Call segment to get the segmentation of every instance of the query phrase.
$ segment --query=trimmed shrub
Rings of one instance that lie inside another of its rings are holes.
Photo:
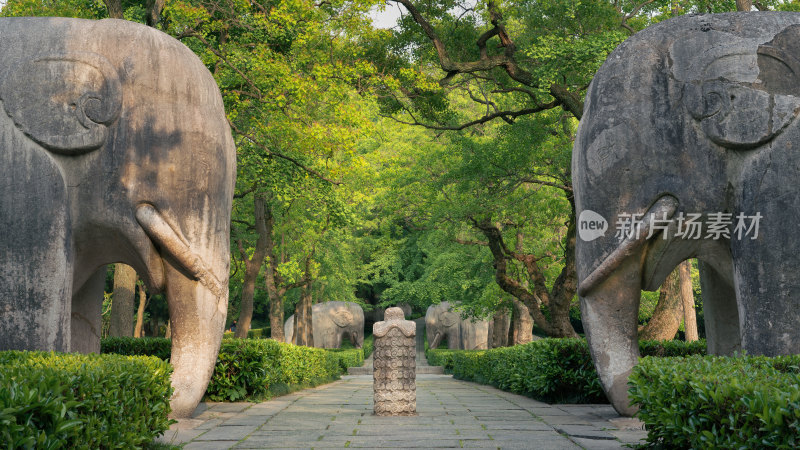
[[[684,358],[643,358],[631,373],[629,394],[632,402],[640,406],[638,417],[645,422],[648,433],[648,443],[668,448],[798,448],[800,444],[800,355],[770,358],[764,357],[721,357],[696,355]]]
[[[273,394],[281,394],[295,390],[299,387],[315,386],[335,379],[349,367],[363,366],[366,351],[372,352],[372,335],[365,339],[363,349],[318,349],[279,343],[271,339],[223,339],[213,375],[205,394],[213,401],[237,401],[249,398],[263,398]],[[171,340],[162,338],[108,338],[101,341],[102,352],[136,355],[151,355],[168,359],[171,352]]]
[[[41,352],[0,351],[0,441],[10,448],[134,448],[152,442],[154,438],[166,431],[172,422],[167,417],[170,410],[169,401],[172,391],[170,380],[171,366],[158,358],[139,356],[65,354]]]
[[[364,359],[367,359],[372,353],[374,349],[374,335],[370,334],[365,336],[362,348],[363,350]]]
[[[253,339],[264,339],[269,338],[270,330],[270,327],[251,329],[248,332],[248,338]],[[225,331],[223,335],[224,339],[234,338],[235,333],[230,331]]]
[[[327,351],[331,352],[339,358],[339,364],[343,372],[346,372],[348,367],[359,367],[363,365],[364,361],[364,353],[363,349],[354,349],[327,349]]]
[[[594,367],[586,340],[577,339],[542,339],[527,344],[488,350],[469,351],[463,350],[427,350],[426,354],[430,365],[442,365],[447,373],[452,373],[455,378],[492,385],[500,389],[529,396],[548,403],[607,403]],[[705,341],[686,343],[682,341],[667,341],[663,342],[641,341],[640,348],[641,355],[666,356],[705,353]]]
[[[142,355],[151,356],[155,356],[164,360],[169,360],[171,353],[171,339],[155,337],[136,338],[128,337],[110,337],[101,340],[101,353],[111,353],[132,356]]]
[[[215,370],[206,392],[210,399],[216,401],[236,401],[248,398],[261,398],[273,393],[285,393],[292,385],[313,386],[337,379],[341,372],[340,358],[337,353],[327,350],[280,343],[270,339],[223,339]]]

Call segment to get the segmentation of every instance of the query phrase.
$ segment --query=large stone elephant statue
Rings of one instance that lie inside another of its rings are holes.
[[[151,28],[121,20],[94,21],[56,18],[0,18],[0,204],[0,350],[14,349],[98,352],[105,264],[123,262],[133,267],[153,292],[166,292],[172,329],[173,397],[171,401],[173,417],[189,417],[202,397],[215,365],[227,312],[229,260],[229,225],[235,175],[235,149],[216,83],[199,58],[177,40]]]
[[[362,348],[364,337],[364,312],[360,305],[351,302],[330,301],[312,305],[312,328],[314,347],[319,348],[340,348],[343,337],[347,337],[356,348]],[[294,314],[285,321],[284,330],[286,342],[293,343],[294,333]]]
[[[470,318],[462,319],[459,313],[452,311],[450,302],[442,302],[438,304],[429,306],[426,312],[425,320],[426,326],[426,333],[429,348],[436,349],[444,338],[447,338],[448,348],[453,349],[490,349],[490,339],[493,333],[491,321]]]
[[[572,172],[578,218],[577,267],[583,323],[600,380],[616,410],[627,415],[636,411],[627,401],[627,377],[638,360],[637,315],[641,289],[655,290],[678,263],[695,256],[700,262],[708,351],[715,354],[730,354],[741,348],[751,354],[774,355],[800,353],[800,239],[795,238],[800,215],[800,189],[795,183],[800,165],[798,113],[800,109],[800,13],[736,13],[680,17],[653,26],[624,41],[608,58],[590,85],[573,152]]]

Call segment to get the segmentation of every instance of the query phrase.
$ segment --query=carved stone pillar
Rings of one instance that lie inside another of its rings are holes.
[[[384,321],[373,324],[374,345],[373,362],[374,392],[374,413],[379,416],[411,416],[416,415],[416,387],[415,383],[416,373],[416,339],[416,324],[412,321],[405,320],[403,310],[395,306],[386,310]]]

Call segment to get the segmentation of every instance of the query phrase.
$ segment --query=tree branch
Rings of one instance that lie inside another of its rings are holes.
[[[268,148],[252,136],[242,131],[232,122],[229,119],[228,122],[233,130],[238,134],[248,139],[253,144],[264,150],[269,154],[286,160],[288,161],[312,175],[322,180],[335,185],[341,185],[342,182],[333,180],[326,177],[319,172],[303,164],[294,158],[274,151]]]
[[[439,82],[440,86],[445,87],[458,74],[470,74],[476,72],[486,72],[498,67],[503,68],[509,77],[525,86],[541,88],[532,74],[521,67],[515,58],[516,46],[507,33],[504,27],[502,15],[493,1],[486,2],[493,28],[483,33],[476,42],[480,52],[479,59],[467,62],[454,61],[450,56],[446,47],[434,28],[425,18],[410,0],[389,0],[402,4],[409,12],[415,21],[422,29],[435,48],[442,70],[447,74]],[[568,91],[565,86],[554,84],[548,87],[550,95],[554,97],[557,105],[563,107],[579,119],[582,117],[583,103],[578,96]],[[486,46],[488,40],[496,36],[500,39],[500,44],[504,49],[503,54],[489,55]],[[536,108],[532,108],[528,114],[540,111]],[[494,118],[503,117],[499,115]]]

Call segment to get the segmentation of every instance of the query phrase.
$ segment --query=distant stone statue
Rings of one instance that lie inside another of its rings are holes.
[[[416,374],[416,322],[405,320],[403,310],[397,307],[393,307],[386,310],[384,321],[375,323],[373,327],[374,345],[373,362],[374,392],[374,413],[379,416],[411,416],[416,415],[416,386],[415,382]]]
[[[364,312],[360,305],[351,302],[330,301],[312,305],[312,331],[314,339],[314,347],[321,348],[341,348],[342,341],[347,337],[355,348],[362,348],[364,337]],[[285,322],[284,326],[285,342],[294,344],[294,315],[291,315]]]
[[[100,352],[101,309],[107,264],[121,262],[131,265],[147,284],[151,293],[165,292],[169,306],[172,335],[172,416],[190,417],[205,392],[215,365],[227,315],[230,256],[230,218],[236,170],[236,151],[217,84],[202,61],[189,48],[159,30],[126,21],[109,19],[99,21],[59,18],[1,18],[0,23],[0,303],[0,349]]]
[[[459,313],[451,310],[451,302],[442,302],[428,308],[425,319],[427,336],[430,349],[437,349],[442,340],[446,338],[450,349],[460,349],[473,350],[490,348],[490,343],[493,332],[493,321],[479,320],[472,318],[462,319]]]

